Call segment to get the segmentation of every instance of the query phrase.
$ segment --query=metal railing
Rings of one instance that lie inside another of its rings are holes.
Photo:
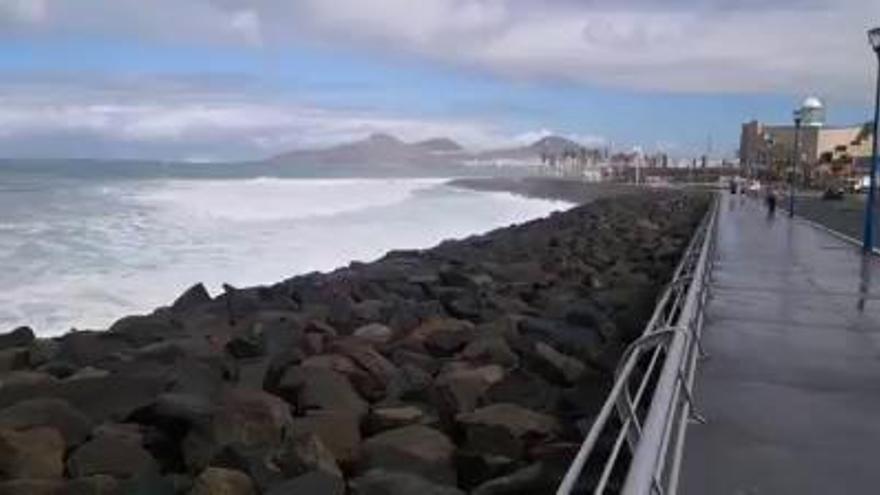
[[[702,353],[700,340],[716,238],[716,225],[718,201],[716,197],[689,244],[673,275],[672,283],[664,290],[642,336],[629,345],[619,362],[613,386],[557,491],[557,495],[567,495],[571,493],[621,493],[627,495],[676,494],[687,424],[691,420],[703,421],[694,411],[691,394],[697,361]]]

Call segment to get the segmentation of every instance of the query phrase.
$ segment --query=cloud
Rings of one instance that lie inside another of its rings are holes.
[[[304,40],[384,53],[397,53],[489,72],[516,79],[559,80],[649,91],[698,92],[780,92],[788,94],[815,91],[838,95],[863,94],[870,83],[871,57],[866,45],[865,29],[880,22],[880,3],[875,0],[577,0],[419,0],[416,7],[411,0],[150,0],[0,0],[0,36],[4,30],[40,28],[81,33],[113,33],[119,35],[203,43],[243,43],[278,50]]]
[[[0,19],[6,19],[14,23],[36,24],[42,22],[45,18],[47,12],[47,8],[45,0],[0,0]]]
[[[304,1],[312,26],[327,37],[346,35],[385,49],[397,49],[436,59],[486,69],[515,78],[558,79],[632,89],[691,92],[769,91],[786,93],[820,89],[830,92],[844,93],[865,87],[867,69],[871,62],[864,33],[871,21],[880,22],[880,2],[869,0],[834,0],[807,2],[622,2],[599,7],[597,2],[525,2],[484,0],[426,0],[413,20],[394,0],[338,0],[331,7],[321,0]],[[470,8],[492,13],[476,17],[477,22],[463,22],[458,18]]]
[[[411,141],[441,136],[451,137],[471,147],[482,148],[506,145],[514,141],[512,132],[487,122],[450,119],[424,119],[374,112],[323,108],[275,96],[256,97],[236,84],[205,91],[197,81],[149,79],[145,81],[126,79],[88,85],[78,85],[54,81],[35,83],[20,82],[0,86],[0,143],[5,155],[40,157],[132,157],[174,159],[211,156],[228,160],[262,158],[293,149],[326,146],[362,138],[374,132],[387,132]]]

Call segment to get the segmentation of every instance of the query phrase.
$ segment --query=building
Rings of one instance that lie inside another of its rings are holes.
[[[870,123],[845,127],[831,127],[824,124],[824,107],[819,99],[811,97],[804,100],[801,111],[802,121],[800,132],[800,168],[797,173],[799,177],[805,177],[808,181],[815,182],[830,178],[851,177],[866,173],[870,163],[872,140]],[[791,168],[794,160],[795,125],[770,125],[755,121],[743,124],[740,143],[740,162],[749,175],[784,177]]]

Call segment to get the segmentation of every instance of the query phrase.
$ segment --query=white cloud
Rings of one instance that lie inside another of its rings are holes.
[[[615,1],[523,0],[211,0],[0,0],[0,26],[40,23],[45,28],[79,32],[107,32],[130,36],[198,42],[245,43],[278,50],[303,38],[376,51],[404,53],[438,61],[486,70],[516,78],[556,79],[645,90],[721,92],[773,91],[798,94],[811,91],[848,95],[864,93],[870,82],[871,57],[866,45],[865,29],[880,22],[880,2],[873,0],[681,0],[670,2],[658,0]]]
[[[75,147],[87,155],[95,156],[102,148],[110,148],[118,155],[133,157],[143,155],[166,158],[221,157],[228,159],[258,159],[292,149],[326,146],[362,138],[374,132],[390,133],[410,142],[440,136],[453,138],[470,147],[483,148],[508,145],[515,141],[513,134],[490,123],[468,120],[417,118],[362,111],[328,109],[277,98],[259,99],[237,90],[219,90],[200,93],[181,81],[162,84],[152,80],[144,84],[114,82],[112,91],[95,87],[85,88],[56,84],[0,86],[0,144],[18,143],[14,155],[45,156],[48,150],[64,155],[64,149],[54,149],[46,143],[71,141],[90,144]]]
[[[36,24],[45,20],[47,9],[46,0],[0,0],[0,20],[4,19],[8,19],[14,22],[20,22],[28,24]]]
[[[241,10],[231,14],[230,24],[233,29],[241,33],[243,39],[253,45],[261,45],[263,40],[260,17],[254,10]]]

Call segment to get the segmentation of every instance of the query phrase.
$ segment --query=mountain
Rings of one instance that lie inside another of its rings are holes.
[[[551,135],[543,138],[529,146],[529,148],[540,154],[540,153],[553,154],[559,155],[566,151],[576,151],[583,147],[582,145],[566,138]]]
[[[464,148],[456,142],[448,138],[434,138],[419,142],[413,144],[418,148],[431,152],[438,153],[454,153],[463,152]]]
[[[478,152],[469,152],[452,139],[440,137],[411,143],[405,142],[393,136],[379,133],[371,135],[362,140],[320,149],[295,150],[272,157],[264,163],[286,173],[314,176],[367,175],[387,176],[402,175],[470,175],[476,173],[496,173],[499,166],[518,168],[539,165],[544,154],[556,154],[581,148],[578,143],[558,136],[548,136],[526,146]]]

